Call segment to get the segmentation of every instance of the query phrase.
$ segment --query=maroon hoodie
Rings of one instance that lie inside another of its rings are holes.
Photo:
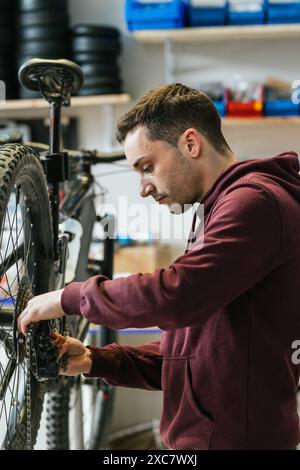
[[[223,171],[203,199],[205,209],[203,246],[186,252],[167,269],[157,269],[154,273],[134,275],[112,281],[98,275],[85,282],[73,282],[64,289],[61,306],[67,314],[81,314],[91,321],[115,329],[134,327],[140,328],[158,325],[163,331],[162,340],[138,347],[123,346],[114,344],[101,348],[92,348],[93,358],[91,376],[100,376],[109,384],[153,390],[163,390],[164,400],[161,422],[162,439],[166,446],[173,449],[293,449],[300,441],[296,399],[296,391],[299,378],[299,366],[292,362],[293,342],[300,339],[300,183],[298,158],[296,153],[291,152],[271,158],[238,162]]]

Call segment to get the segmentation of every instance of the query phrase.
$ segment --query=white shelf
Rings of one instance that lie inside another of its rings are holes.
[[[29,119],[38,115],[47,117],[49,115],[45,112],[49,110],[49,105],[46,100],[37,98],[38,99],[30,99],[8,100],[5,102],[0,102],[0,118],[11,117],[25,117]],[[71,106],[67,108],[62,108],[63,114],[70,116],[74,115],[74,116],[78,115],[78,112],[84,108],[95,107],[106,105],[123,105],[130,102],[130,96],[127,94],[115,94],[111,95],[105,95],[85,96],[71,97]]]
[[[287,127],[291,127],[300,126],[300,117],[294,116],[296,117],[276,117],[246,118],[240,118],[226,117],[222,118],[222,126],[227,127],[245,127],[249,126],[253,127],[257,126],[261,127],[262,126]]]
[[[155,30],[140,30],[132,33],[133,37],[140,43],[157,44],[161,44],[167,41],[171,41],[175,43],[189,43],[197,41],[202,42],[217,42],[221,41],[267,39],[279,39],[300,37],[300,24],[290,24],[272,25],[264,24],[266,25],[242,26],[207,27],[193,27],[177,29]]]

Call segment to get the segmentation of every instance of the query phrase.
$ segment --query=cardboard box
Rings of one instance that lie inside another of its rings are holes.
[[[158,268],[167,268],[179,256],[184,253],[184,248],[175,246],[165,245],[156,243],[152,244],[121,247],[116,249],[114,255],[114,273],[149,273]]]

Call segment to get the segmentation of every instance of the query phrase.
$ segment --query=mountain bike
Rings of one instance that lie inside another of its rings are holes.
[[[95,181],[90,167],[100,163],[114,163],[126,158],[120,152],[107,154],[94,151],[62,150],[60,144],[62,106],[70,106],[70,94],[79,90],[83,82],[83,75],[79,65],[65,59],[55,60],[31,59],[19,69],[19,79],[22,85],[31,90],[39,91],[50,105],[50,138],[49,147],[38,143],[24,143],[14,136],[0,142],[0,411],[0,444],[3,449],[33,449],[37,439],[44,402],[46,403],[47,445],[48,449],[70,449],[70,441],[74,441],[73,447],[83,449],[104,449],[106,443],[113,404],[113,388],[99,379],[88,379],[81,376],[72,378],[59,376],[60,363],[56,346],[50,335],[55,331],[76,337],[91,344],[102,345],[115,341],[117,332],[104,328],[92,326],[82,317],[69,316],[53,321],[44,321],[29,327],[26,337],[17,332],[17,318],[33,296],[64,287],[66,281],[76,280],[81,281],[98,272],[112,278],[113,239],[107,236],[103,238],[104,255],[102,260],[88,260],[95,222],[100,220],[95,211]],[[76,435],[70,436],[70,426]]]

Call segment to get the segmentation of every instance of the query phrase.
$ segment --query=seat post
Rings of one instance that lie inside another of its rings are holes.
[[[60,149],[61,139],[61,102],[58,100],[53,100],[50,105],[50,115],[49,138],[49,146],[50,154],[59,153]]]

